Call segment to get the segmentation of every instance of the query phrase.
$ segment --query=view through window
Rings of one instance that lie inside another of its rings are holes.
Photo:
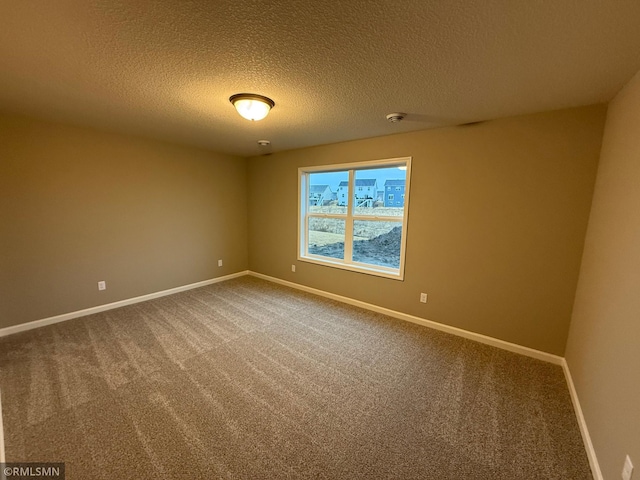
[[[300,226],[299,259],[393,278],[403,278],[410,169],[410,158],[402,158],[332,166],[299,168],[300,196]]]

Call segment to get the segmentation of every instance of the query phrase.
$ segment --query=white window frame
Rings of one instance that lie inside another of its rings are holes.
[[[398,280],[404,280],[407,229],[408,225],[409,197],[411,170],[411,157],[396,158],[329,165],[306,167],[299,167],[298,172],[298,249],[297,260],[306,262]],[[387,167],[403,167],[406,171],[404,208],[402,217],[394,216],[358,215],[354,214],[355,182],[355,171]],[[359,220],[370,221],[389,221],[401,223],[402,229],[400,259],[400,265],[398,269],[356,262],[352,260],[353,238],[353,228],[354,222]],[[309,174],[327,172],[344,172],[348,172],[347,201],[346,214],[312,213],[308,211]],[[308,224],[309,218],[335,218],[345,221],[345,233],[344,260],[308,253]]]

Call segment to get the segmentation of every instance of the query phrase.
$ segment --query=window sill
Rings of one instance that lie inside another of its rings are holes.
[[[404,273],[399,269],[394,269],[382,267],[378,268],[375,266],[360,264],[349,264],[343,263],[337,260],[333,261],[327,257],[313,256],[305,256],[299,255],[297,260],[323,266],[335,268],[370,275],[396,280],[403,281],[404,279]]]

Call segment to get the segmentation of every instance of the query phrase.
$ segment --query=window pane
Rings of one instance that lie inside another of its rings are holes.
[[[345,225],[345,220],[332,218],[319,218],[309,217],[308,244],[308,253],[318,255],[344,260]]]
[[[310,213],[323,213],[346,214],[346,208],[348,200],[348,181],[349,175],[348,171],[335,172],[309,173],[309,192],[308,205]]]
[[[320,166],[298,168],[301,196],[299,200],[299,232],[298,259],[329,266],[389,278],[404,279],[404,261],[400,256],[405,248],[405,239],[402,233],[409,203],[408,187],[411,157],[386,159]]]
[[[374,221],[364,220],[355,220],[354,225],[353,256],[353,261],[375,265],[396,268],[400,268],[400,259],[402,235],[402,222],[396,222]]]
[[[396,216],[402,217],[404,213],[404,195],[406,179],[406,169],[401,169],[397,167],[386,167],[382,168],[355,170],[355,215]]]

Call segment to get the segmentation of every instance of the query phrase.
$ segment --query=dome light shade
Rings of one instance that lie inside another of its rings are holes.
[[[276,105],[270,98],[255,94],[242,93],[231,96],[229,100],[234,106],[240,115],[245,118],[252,121],[257,121],[266,117],[270,110]]]

